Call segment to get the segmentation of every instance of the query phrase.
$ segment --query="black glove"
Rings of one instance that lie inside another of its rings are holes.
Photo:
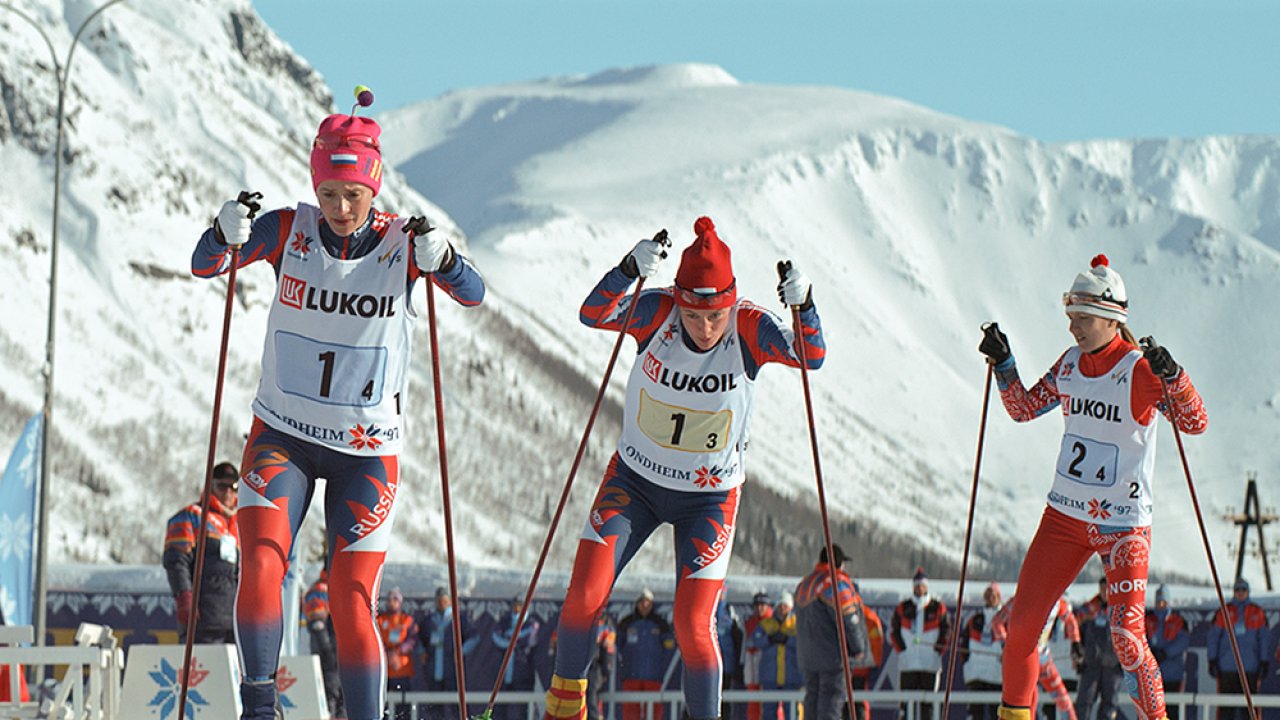
[[[998,365],[1008,359],[1011,355],[1007,337],[999,328],[997,323],[992,322],[982,326],[983,336],[979,346],[980,352],[987,356],[991,364]]]
[[[1157,344],[1152,337],[1148,336],[1140,340],[1144,357],[1147,361],[1153,374],[1165,380],[1172,380],[1177,377],[1181,369],[1166,348]]]
[[[1217,678],[1219,674],[1219,669],[1217,661],[1210,661],[1208,664],[1208,671],[1211,677]]]

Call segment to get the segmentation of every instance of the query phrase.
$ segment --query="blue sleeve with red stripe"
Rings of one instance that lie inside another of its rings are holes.
[[[479,305],[485,297],[486,287],[482,277],[470,262],[463,255],[455,253],[454,267],[446,272],[438,271],[430,275],[435,285],[464,307],[471,307]],[[409,267],[409,281],[412,291],[412,283],[423,274],[411,261]]]
[[[621,329],[623,320],[633,299],[627,292],[634,279],[629,277],[618,267],[614,267],[595,286],[580,308],[580,319],[583,324],[593,328],[617,331]],[[640,350],[644,348],[666,318],[674,304],[671,294],[665,290],[646,290],[641,293],[627,332],[636,339]]]
[[[748,302],[742,302],[739,307],[738,328],[746,370],[749,377],[755,378],[762,366],[772,362],[781,363],[791,367],[800,368],[799,347],[793,329],[768,310]],[[808,369],[815,370],[821,367],[825,358],[825,344],[816,307],[811,305],[808,309],[802,310],[800,316],[805,355]]]
[[[278,269],[280,258],[293,222],[295,210],[290,207],[271,211],[253,221],[250,238],[241,248],[237,267],[243,267],[259,260],[265,259]],[[204,278],[212,278],[230,271],[231,247],[219,242],[215,228],[209,227],[201,237],[193,253],[191,267],[193,275]]]

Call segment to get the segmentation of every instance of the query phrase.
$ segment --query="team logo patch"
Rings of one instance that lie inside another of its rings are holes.
[[[1059,377],[1064,379],[1070,377],[1075,369],[1075,362],[1066,362],[1059,371]]]
[[[718,488],[722,481],[718,474],[723,471],[717,466],[709,468],[702,466],[695,471],[694,484],[699,488]]]
[[[330,161],[332,166],[343,167],[350,167],[354,168],[358,162],[358,157],[356,154],[344,153],[334,153],[330,155]]]
[[[311,246],[313,239],[305,236],[302,232],[295,232],[292,240],[290,244],[290,249],[298,257],[305,259],[307,255],[311,250]]]
[[[281,275],[280,286],[279,299],[282,304],[298,309],[302,309],[307,285],[305,281],[288,275]]]
[[[348,443],[353,449],[361,450],[366,448],[371,449],[377,449],[382,444],[383,440],[377,437],[382,431],[375,425],[371,425],[366,429],[362,424],[357,424],[348,431],[352,436]]]
[[[661,342],[664,346],[669,344],[674,339],[678,332],[678,326],[676,322],[673,322],[667,326],[663,332],[661,338]]]
[[[385,262],[388,268],[390,268],[399,263],[402,259],[402,247],[396,246],[377,258],[380,265]]]
[[[1105,499],[1101,500],[1094,498],[1089,500],[1088,512],[1091,518],[1103,520],[1109,519],[1112,515],[1111,510],[1112,504]]]
[[[643,371],[645,375],[655,382],[658,381],[662,368],[662,363],[651,353],[647,352],[643,361]]]
[[[1139,535],[1131,535],[1119,541],[1113,546],[1110,556],[1112,567],[1141,567],[1149,565],[1150,548],[1149,543],[1145,538]]]

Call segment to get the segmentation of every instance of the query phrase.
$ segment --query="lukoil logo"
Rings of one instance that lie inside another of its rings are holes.
[[[302,310],[303,306],[303,299],[305,295],[307,286],[306,281],[287,275],[282,275],[280,281],[280,286],[279,299],[282,304]]]

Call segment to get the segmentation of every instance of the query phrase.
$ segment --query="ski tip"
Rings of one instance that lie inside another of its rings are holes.
[[[470,716],[470,720],[492,720],[492,708],[486,708],[483,712],[478,715],[474,715]]]

